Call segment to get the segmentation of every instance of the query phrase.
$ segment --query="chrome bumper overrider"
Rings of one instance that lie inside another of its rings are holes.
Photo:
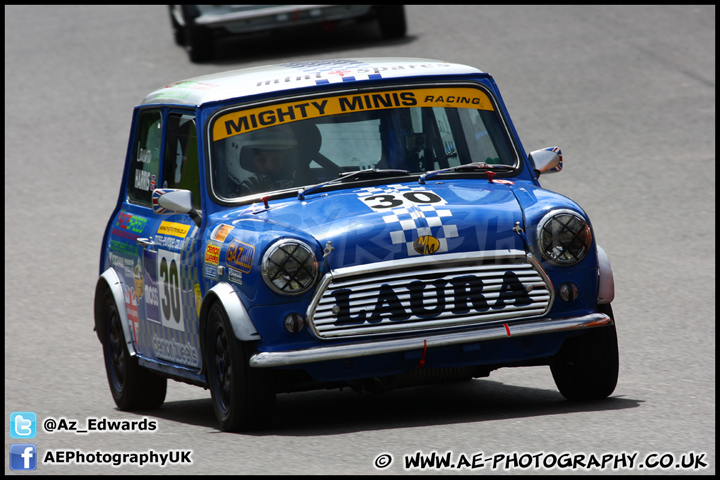
[[[582,316],[553,319],[546,318],[518,324],[497,324],[477,330],[449,333],[435,333],[429,332],[423,336],[368,342],[344,344],[278,352],[260,352],[250,357],[250,366],[259,368],[284,366],[359,357],[420,349],[454,345],[512,337],[543,334],[610,325],[614,322],[609,316],[601,313],[594,313]]]

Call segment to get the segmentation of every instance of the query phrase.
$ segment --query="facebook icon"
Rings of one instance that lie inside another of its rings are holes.
[[[36,470],[37,464],[37,452],[36,445],[32,444],[12,444],[10,447],[10,466],[11,470]]]

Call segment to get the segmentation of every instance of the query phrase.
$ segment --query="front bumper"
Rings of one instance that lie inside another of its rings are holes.
[[[614,324],[613,320],[607,315],[600,313],[594,313],[586,315],[553,319],[544,318],[520,323],[505,324],[494,324],[478,330],[448,333],[428,333],[427,335],[396,339],[318,347],[305,349],[274,352],[262,352],[254,354],[250,359],[250,366],[258,368],[280,367],[318,362],[362,357],[420,349],[465,344],[504,338],[574,331]]]

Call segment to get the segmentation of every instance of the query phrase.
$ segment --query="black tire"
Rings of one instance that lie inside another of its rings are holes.
[[[405,13],[403,5],[385,5],[383,6],[378,6],[378,19],[381,33],[384,38],[391,39],[401,38],[405,36],[407,31]]]
[[[250,431],[268,427],[273,421],[276,396],[270,385],[269,373],[262,369],[250,368],[249,359],[252,352],[249,345],[236,339],[226,314],[220,303],[211,307],[208,317],[206,341],[207,374],[214,410],[221,430],[232,432]]]
[[[106,334],[103,349],[106,370],[109,386],[114,400],[118,408],[123,411],[144,410],[159,408],[164,402],[167,389],[167,379],[140,366],[137,357],[130,355],[126,346],[122,329],[122,321],[113,297],[110,291],[106,291],[103,298],[102,312],[105,324]]]
[[[185,47],[191,61],[197,63],[205,62],[213,58],[214,43],[211,31],[207,28],[199,26],[195,24],[195,18],[199,17],[199,12],[195,6],[191,6],[183,5],[183,16],[185,23],[184,35]]]
[[[617,384],[619,365],[619,360],[616,328],[614,324],[606,327],[597,327],[590,330],[584,335],[566,339],[560,351],[552,360],[550,366],[557,387],[562,395],[569,400],[593,400],[605,398],[612,394]],[[598,305],[599,310],[613,318],[611,305]]]

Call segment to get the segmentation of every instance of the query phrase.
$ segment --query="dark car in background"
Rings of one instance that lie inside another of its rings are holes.
[[[316,25],[331,29],[350,22],[378,21],[382,36],[389,39],[403,37],[407,31],[403,5],[170,5],[170,17],[176,43],[186,48],[192,62],[202,62],[212,59],[215,40],[220,37],[265,32],[272,32],[305,26]]]

